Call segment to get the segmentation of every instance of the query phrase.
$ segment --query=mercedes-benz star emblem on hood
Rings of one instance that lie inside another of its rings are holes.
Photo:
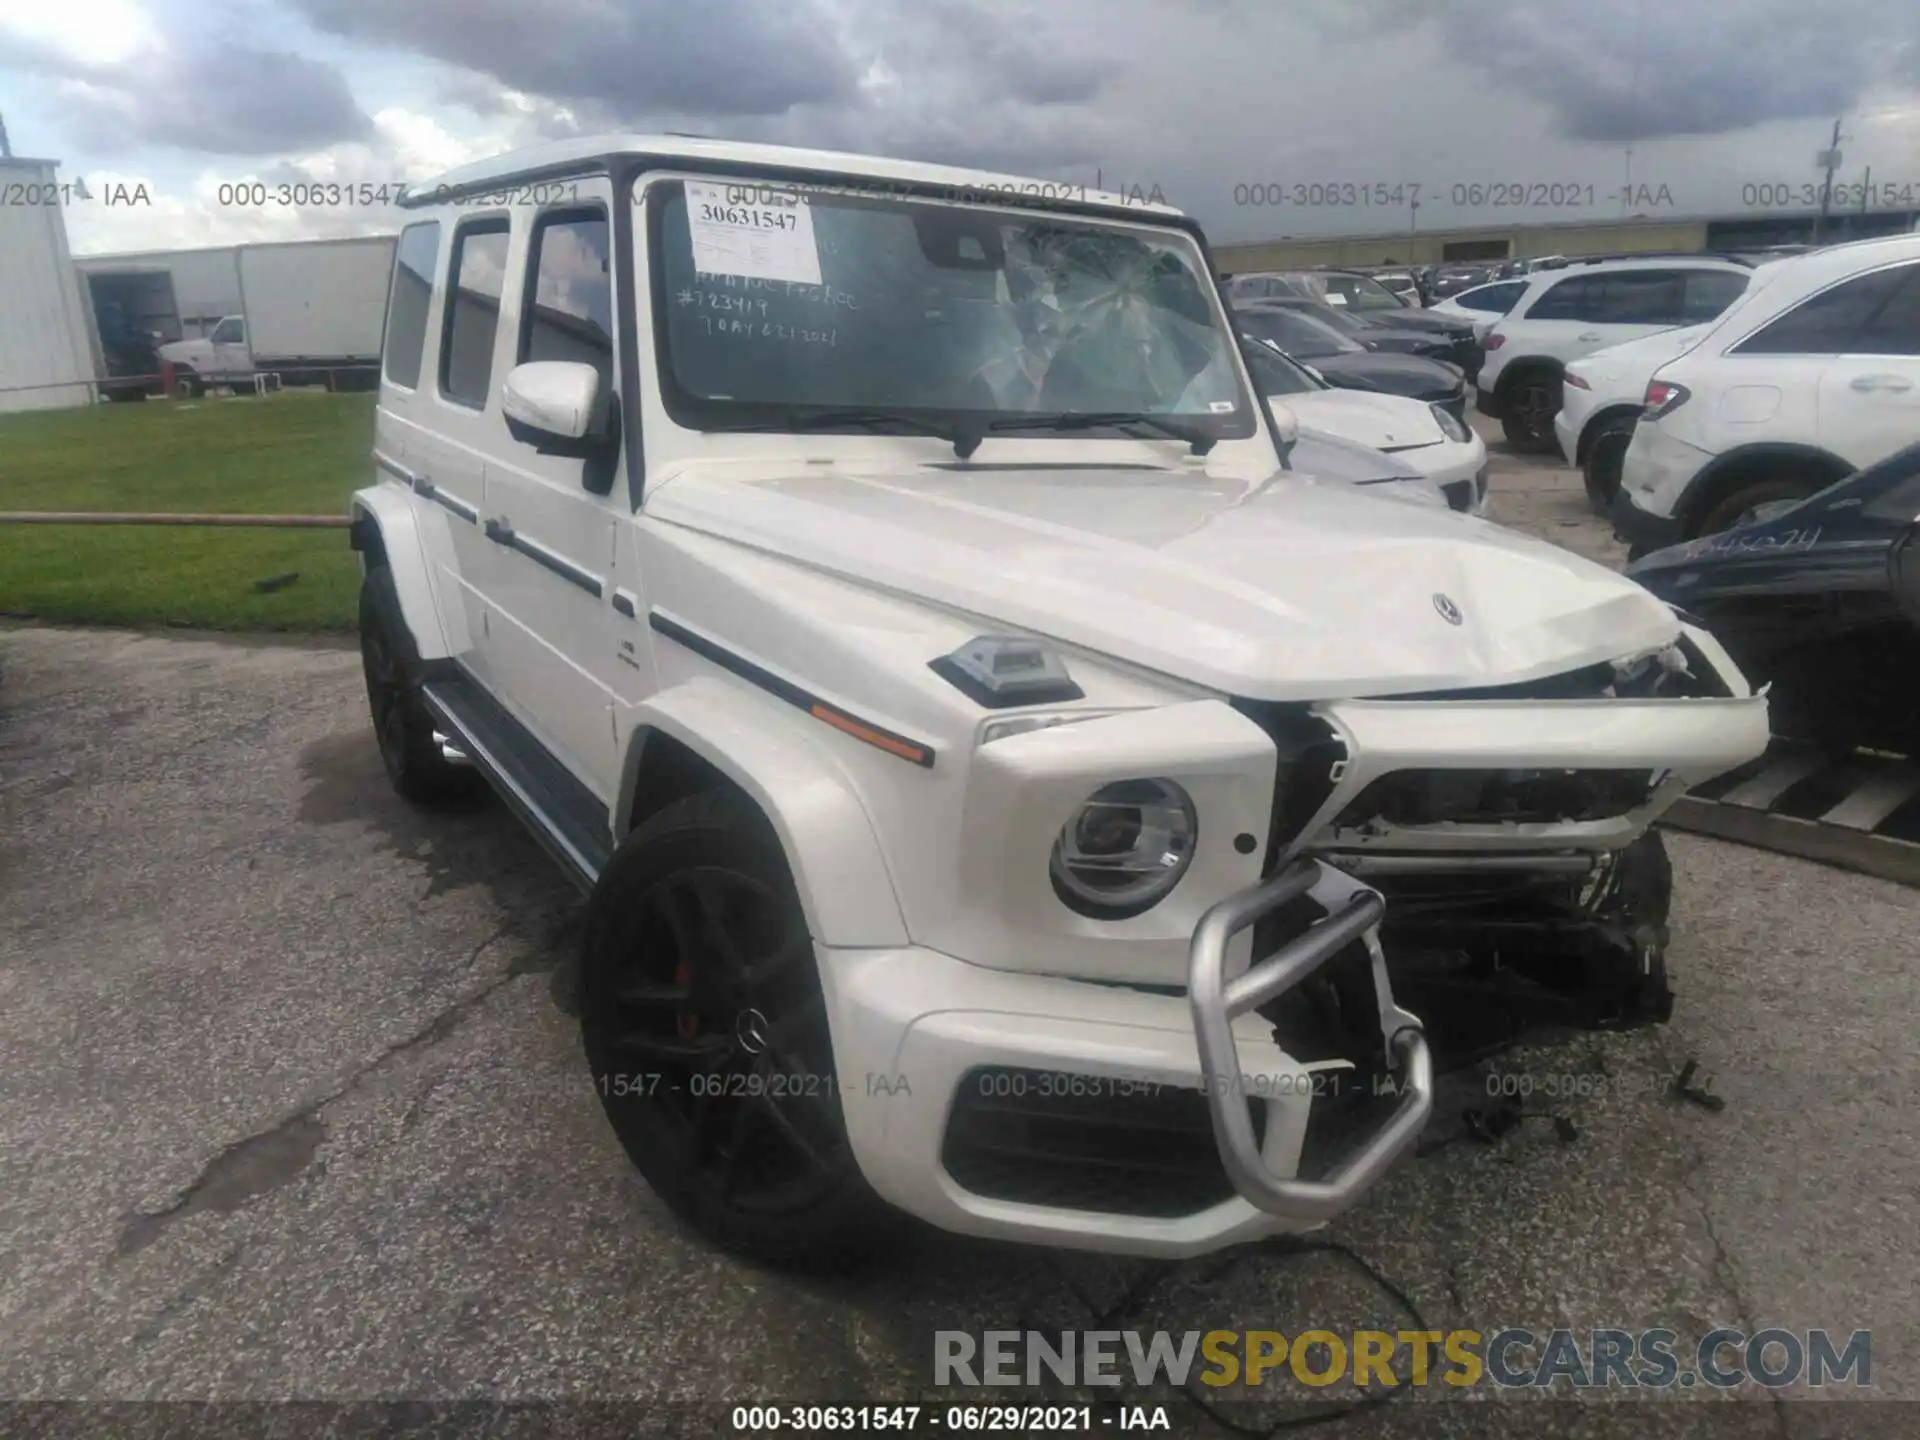
[[[1450,625],[1459,626],[1464,622],[1461,610],[1453,600],[1443,593],[1435,593],[1432,598],[1436,610]]]

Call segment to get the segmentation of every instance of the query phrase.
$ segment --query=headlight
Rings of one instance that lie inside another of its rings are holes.
[[[1471,439],[1472,433],[1466,425],[1450,411],[1438,404],[1431,404],[1430,410],[1436,422],[1448,440],[1458,443],[1465,443]]]
[[[1057,894],[1073,910],[1093,918],[1115,920],[1141,914],[1169,895],[1192,862],[1197,825],[1192,799],[1182,787],[1166,779],[1136,779],[1111,784],[1096,792],[1063,828],[1053,848],[1049,871]]]

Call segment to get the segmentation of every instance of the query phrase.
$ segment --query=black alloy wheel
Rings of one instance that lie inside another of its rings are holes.
[[[1513,385],[1504,398],[1501,408],[1503,429],[1509,444],[1521,453],[1540,453],[1554,446],[1553,420],[1561,405],[1561,388],[1558,381],[1543,377],[1525,377]]]
[[[688,1223],[729,1247],[776,1262],[837,1265],[855,1257],[876,1208],[848,1143],[823,991],[805,919],[778,841],[759,810],[733,792],[710,792],[675,803],[634,833],[610,861],[591,903],[582,969],[582,1028],[595,1091],[629,1157],[655,1190]]]

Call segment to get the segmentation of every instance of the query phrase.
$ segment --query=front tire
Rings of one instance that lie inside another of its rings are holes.
[[[681,800],[651,818],[623,842],[607,865],[590,902],[581,969],[582,1036],[595,1091],[629,1159],[665,1203],[691,1227],[731,1250],[775,1263],[841,1267],[865,1255],[884,1209],[865,1182],[848,1142],[822,988],[803,912],[779,841],[761,812],[735,791],[711,791]]]
[[[476,771],[449,763],[434,737],[434,724],[420,693],[419,655],[404,620],[390,568],[382,564],[367,571],[360,594],[359,621],[363,670],[373,724],[384,767],[396,792],[418,804],[433,806],[466,801],[478,792],[480,782]]]
[[[1752,510],[1767,503],[1790,499],[1797,500],[1808,498],[1820,488],[1819,484],[1799,479],[1781,477],[1760,480],[1741,486],[1715,503],[1702,516],[1694,535],[1701,536],[1719,533],[1746,523]]]

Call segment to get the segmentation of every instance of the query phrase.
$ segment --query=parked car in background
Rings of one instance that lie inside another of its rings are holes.
[[[1432,316],[1448,318],[1459,317],[1470,325],[1483,350],[1486,336],[1527,289],[1527,282],[1522,278],[1485,284],[1436,301],[1426,313]]]
[[[1389,269],[1385,270],[1370,270],[1364,273],[1377,284],[1392,293],[1410,308],[1421,308],[1424,303],[1416,277],[1411,270]]]
[[[1269,341],[1247,340],[1243,346],[1252,380],[1271,401],[1284,403],[1301,424],[1303,438],[1309,434],[1330,436],[1357,443],[1418,471],[1453,510],[1477,514],[1483,512],[1487,488],[1487,458],[1484,442],[1464,422],[1442,406],[1399,396],[1336,388],[1289,357]],[[1300,469],[1319,474],[1313,455],[1294,457]]]
[[[1765,282],[1749,300],[1726,313],[1699,344],[1655,371],[1626,456],[1612,512],[1616,527],[1640,551],[1731,528],[1768,502],[1809,497],[1850,472],[1885,458],[1920,437],[1920,237],[1899,235],[1827,247],[1764,267]]]
[[[1586,493],[1599,514],[1608,515],[1618,486],[1622,462],[1644,403],[1647,385],[1658,367],[1684,353],[1709,332],[1711,326],[1701,325],[1670,330],[1607,348],[1565,366],[1562,405],[1554,420],[1556,441],[1563,457],[1583,474]]]
[[[1493,270],[1487,266],[1442,265],[1429,275],[1424,297],[1429,308],[1435,303],[1491,282],[1494,277]]]
[[[1235,319],[1243,334],[1257,340],[1268,340],[1288,356],[1302,362],[1335,387],[1398,395],[1438,404],[1464,422],[1467,388],[1463,369],[1447,362],[1369,350],[1335,327],[1286,306],[1235,306]]]
[[[1479,366],[1483,352],[1468,323],[1463,321],[1448,331],[1433,327],[1413,328],[1398,324],[1392,315],[1379,312],[1361,314],[1305,297],[1281,297],[1253,302],[1247,308],[1287,308],[1312,317],[1343,332],[1369,350],[1414,355],[1460,365],[1470,381]]]
[[[1680,610],[1699,618],[1733,655],[1753,684],[1771,683],[1770,716],[1774,733],[1841,749],[1864,746],[1920,755],[1920,443],[1915,443],[1800,502],[1784,499],[1761,503],[1746,524],[1649,554],[1628,566],[1628,575]]]
[[[1564,365],[1603,348],[1677,326],[1702,323],[1718,316],[1744,292],[1754,273],[1752,266],[1718,258],[1673,256],[1647,259],[1580,261],[1562,270],[1542,270],[1530,276],[1525,293],[1485,337],[1486,358],[1476,379],[1478,409],[1501,421],[1508,443],[1525,454],[1554,449],[1553,418],[1561,407]]]

